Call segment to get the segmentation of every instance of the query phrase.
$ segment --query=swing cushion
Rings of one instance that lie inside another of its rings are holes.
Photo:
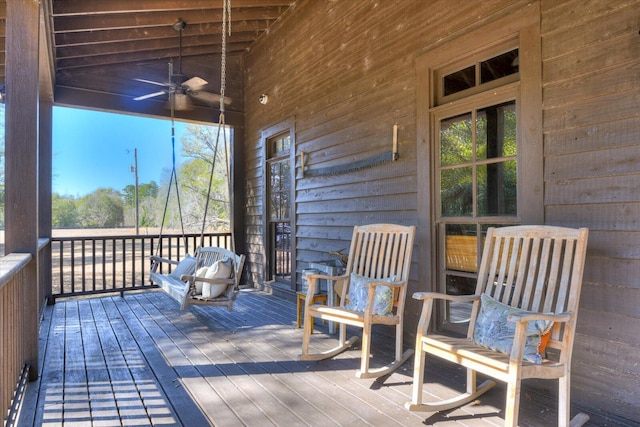
[[[207,271],[208,273],[209,268],[205,266],[206,267],[202,267],[197,270],[195,276],[198,277],[206,277]],[[203,288],[204,282],[200,281],[196,281],[195,283],[196,289],[196,294],[202,294],[202,290]]]
[[[176,267],[170,274],[170,276],[180,281],[182,275],[193,275],[195,271],[197,260],[196,258],[188,254],[181,260]]]
[[[223,259],[216,261],[208,270],[204,277],[210,279],[227,279],[231,278],[233,270],[231,261],[228,257]],[[221,295],[227,288],[228,284],[218,284],[204,283],[202,289],[202,296],[205,298],[215,298]]]

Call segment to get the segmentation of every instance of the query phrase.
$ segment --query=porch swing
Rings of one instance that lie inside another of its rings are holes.
[[[159,286],[179,303],[183,311],[191,305],[202,305],[225,306],[232,312],[233,304],[239,293],[239,287],[245,259],[244,255],[235,254],[235,240],[232,228],[231,233],[231,250],[225,248],[204,246],[204,236],[207,215],[220,139],[220,134],[225,125],[224,109],[225,104],[226,52],[226,31],[230,31],[230,0],[225,0],[223,15],[220,111],[215,147],[203,217],[199,244],[193,256],[188,255],[180,261],[172,260],[155,255],[150,256],[151,264],[150,281]],[[169,94],[169,101],[171,112],[172,134],[172,170],[165,203],[158,241],[155,253],[158,253],[162,240],[162,234],[170,196],[172,184],[175,184],[175,188],[181,227],[185,248],[187,244],[180,200],[175,163],[175,134],[174,119],[175,89],[170,89]],[[227,182],[229,194],[232,194],[227,147],[226,132],[223,131],[225,162],[227,166]],[[163,263],[173,265],[173,270],[168,274],[162,274],[160,267]]]

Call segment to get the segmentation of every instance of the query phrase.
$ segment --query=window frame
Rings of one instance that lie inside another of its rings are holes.
[[[518,117],[518,203],[516,218],[495,217],[491,219],[492,224],[507,218],[516,223],[544,224],[543,164],[544,160],[542,126],[542,71],[540,25],[540,7],[538,3],[533,3],[490,22],[486,20],[475,29],[463,34],[439,41],[426,49],[416,60],[416,94],[418,189],[418,246],[420,257],[424,262],[419,263],[419,282],[427,284],[421,291],[440,291],[438,279],[444,272],[438,258],[440,248],[438,236],[443,230],[439,225],[439,190],[435,164],[439,159],[436,131],[439,127],[435,117],[451,108],[454,102],[463,102],[467,99],[485,98],[487,105],[496,105],[491,99],[503,99],[492,94],[501,92],[502,88],[517,87],[516,106]],[[439,96],[439,80],[447,73],[487,58],[487,53],[494,49],[497,53],[507,45],[519,48],[519,81],[510,81],[512,75],[444,97]],[[436,312],[436,326],[444,321],[444,309]]]
[[[296,149],[295,138],[295,118],[290,118],[261,131],[261,142],[263,153],[263,207],[262,218],[263,224],[262,228],[263,250],[263,275],[265,282],[272,282],[277,281],[288,286],[295,292],[296,286],[295,276],[296,256],[295,196],[296,172],[295,153]],[[289,159],[290,165],[289,213],[290,233],[291,275],[290,279],[270,277],[273,270],[270,253],[272,249],[270,234],[271,223],[269,209],[270,204],[269,197],[270,177],[269,170],[272,162]],[[270,144],[273,140],[286,135],[290,137],[290,147],[288,153],[273,153]]]

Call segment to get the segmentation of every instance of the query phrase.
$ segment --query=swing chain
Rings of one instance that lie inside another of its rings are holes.
[[[226,79],[226,53],[227,31],[229,36],[231,35],[231,0],[224,0],[223,7],[222,34],[221,57],[221,72],[220,105],[220,124],[224,124],[225,99]]]

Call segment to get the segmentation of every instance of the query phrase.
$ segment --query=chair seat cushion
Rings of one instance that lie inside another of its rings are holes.
[[[477,344],[505,354],[510,354],[514,340],[516,323],[507,319],[510,314],[520,314],[528,312],[502,303],[485,294],[482,294],[479,313],[476,321],[473,340]],[[526,340],[523,359],[538,364],[542,364],[542,358],[540,354],[541,337],[551,329],[552,322],[540,320],[528,322],[526,334]]]
[[[349,284],[348,297],[349,302],[345,306],[346,309],[354,311],[361,312],[365,310],[366,306],[368,290],[368,283],[377,282],[395,282],[395,276],[387,278],[377,279],[373,279],[351,272]],[[392,312],[393,306],[393,291],[391,287],[387,286],[377,286],[375,290],[374,304],[373,311],[373,315],[386,315]]]

